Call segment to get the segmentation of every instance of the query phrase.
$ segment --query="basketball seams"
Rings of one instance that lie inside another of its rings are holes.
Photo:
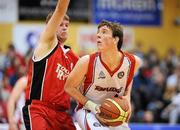
[[[120,115],[115,119],[106,119],[107,121],[111,123],[120,122],[125,122],[128,116],[128,112],[124,111],[116,101],[112,99],[109,98],[105,100],[108,102],[110,102],[114,104],[118,109],[120,113]],[[108,109],[101,107],[104,109],[114,114],[118,114],[113,112],[108,110]]]
[[[117,107],[120,112],[121,115],[121,113],[125,113],[125,112],[121,107],[115,100],[108,98],[109,99],[105,99],[111,102]]]
[[[118,114],[114,112],[109,110],[106,108],[101,106],[101,109],[103,109],[109,112],[110,113],[117,115],[118,115]],[[117,117],[118,119],[118,116]]]

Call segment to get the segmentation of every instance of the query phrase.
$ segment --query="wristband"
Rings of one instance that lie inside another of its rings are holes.
[[[90,100],[88,100],[85,105],[85,108],[89,110],[93,113],[96,114],[97,113],[96,106],[97,108],[97,104]]]

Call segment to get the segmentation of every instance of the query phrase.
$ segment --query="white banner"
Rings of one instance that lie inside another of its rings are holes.
[[[96,47],[96,34],[97,30],[96,26],[81,26],[78,28],[77,37],[77,43],[79,44],[80,48],[80,50],[86,52],[86,53],[91,52],[97,50]]]
[[[0,0],[0,22],[5,23],[12,23],[17,22],[18,18],[18,0]]]
[[[34,47],[37,43],[37,41],[39,38],[41,32],[42,32],[44,25],[40,24],[17,24],[14,26],[13,33],[13,41],[16,48],[18,52],[24,55],[28,50],[30,48],[34,48]]]

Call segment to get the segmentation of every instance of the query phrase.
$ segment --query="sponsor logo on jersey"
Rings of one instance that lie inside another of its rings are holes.
[[[95,86],[95,90],[100,91],[113,92],[121,93],[120,92],[122,91],[123,87],[118,88],[120,89],[113,87],[107,87]]]
[[[61,64],[57,63],[56,74],[57,72],[57,78],[60,80],[65,80],[67,78],[69,74],[69,70],[68,70],[63,66]]]
[[[98,79],[105,79],[106,77],[103,71],[100,71]]]
[[[117,76],[120,80],[124,75],[124,72],[122,71],[118,73]]]

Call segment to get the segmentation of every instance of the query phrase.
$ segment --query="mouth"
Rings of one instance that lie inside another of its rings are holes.
[[[66,31],[62,31],[62,33],[68,33]]]
[[[97,41],[97,46],[100,47],[101,46],[101,42],[99,41]]]
[[[62,35],[64,36],[68,34],[65,32],[61,32],[61,36]]]
[[[99,44],[101,44],[101,41],[99,40],[96,42]]]

